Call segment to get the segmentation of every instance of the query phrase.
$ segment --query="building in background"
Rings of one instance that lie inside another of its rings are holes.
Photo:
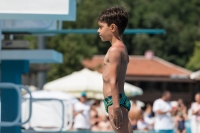
[[[143,89],[144,94],[141,96],[137,96],[132,98],[133,100],[135,99],[140,100],[144,102],[148,102],[152,103],[155,99],[159,98],[164,90],[168,90],[172,92],[172,100],[178,100],[176,99],[181,98],[188,104],[190,104],[193,99],[193,96],[196,90],[196,81],[190,79],[190,75],[192,72],[188,70],[171,63],[164,60],[158,57],[154,56],[153,52],[149,51],[147,52],[146,52],[144,56],[130,56],[129,55],[130,59],[128,66],[126,76],[126,82],[128,82]],[[97,55],[90,59],[85,59],[83,62],[84,67],[94,70],[96,70],[102,73],[103,69],[103,63],[104,55]]]

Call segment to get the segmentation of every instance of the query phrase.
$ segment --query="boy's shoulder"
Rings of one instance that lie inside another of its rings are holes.
[[[111,46],[108,51],[108,54],[111,55],[111,54],[114,55],[119,55],[120,56],[123,51],[124,48],[121,46]]]
[[[114,45],[112,45],[109,49],[109,51],[120,51],[124,49],[125,48],[125,44],[124,46],[123,42],[119,42],[121,43],[118,43]]]

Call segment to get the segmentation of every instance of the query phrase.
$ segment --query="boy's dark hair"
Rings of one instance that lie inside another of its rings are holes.
[[[105,23],[107,23],[108,26],[112,25],[110,24],[114,24],[118,27],[118,31],[120,35],[123,34],[124,31],[128,23],[128,15],[124,8],[120,6],[121,7],[111,7],[101,12],[101,13],[98,18],[98,21]]]

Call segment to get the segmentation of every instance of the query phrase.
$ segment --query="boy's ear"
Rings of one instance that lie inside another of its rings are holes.
[[[117,30],[117,26],[115,24],[111,24],[110,27],[112,32],[115,32]]]

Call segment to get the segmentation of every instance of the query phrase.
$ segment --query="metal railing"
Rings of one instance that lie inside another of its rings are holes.
[[[63,132],[69,130],[71,128],[73,121],[73,114],[72,105],[68,102],[66,103],[67,100],[62,100],[54,98],[33,98],[33,104],[34,102],[49,101],[57,101],[61,103],[62,109],[62,113],[61,120],[62,118],[62,123],[60,128],[48,129],[35,127],[31,127],[37,132],[47,133]],[[65,117],[65,108],[68,108],[67,117]],[[65,122],[69,123],[68,124],[67,126],[64,126]],[[28,100],[30,98],[24,98],[24,100]]]
[[[30,90],[29,91],[28,87],[22,85],[18,85],[11,83],[0,83],[0,89],[12,89],[16,90],[18,97],[18,107],[17,112],[18,112],[16,117],[13,121],[9,122],[2,121],[0,122],[0,126],[8,127],[11,126],[22,125],[26,123],[30,120],[32,112],[32,96]],[[22,89],[22,88],[26,90],[29,93],[30,97],[29,115],[28,119],[24,122],[23,123],[19,122],[21,118],[21,94],[20,89]]]
[[[60,128],[58,129],[50,129],[52,130],[41,128],[34,128],[34,130],[41,132],[41,131],[44,132],[61,132],[64,127],[64,123],[65,117],[64,119],[65,107],[64,102],[62,100],[53,98],[33,98],[33,102],[48,101],[52,101],[52,100],[60,102],[62,107],[62,119],[61,117],[62,121],[62,124]]]
[[[53,101],[58,101],[61,103],[62,107],[62,123],[60,128],[54,129],[48,130],[50,129],[34,128],[36,131],[37,132],[49,133],[54,132],[52,133],[59,132],[64,132],[70,129],[73,123],[73,113],[72,106],[69,102],[65,102],[68,100],[63,100],[52,98],[33,98],[30,91],[27,86],[22,85],[18,85],[11,83],[0,83],[0,89],[13,89],[17,92],[18,100],[18,105],[17,114],[16,118],[12,121],[6,122],[8,121],[1,121],[0,123],[0,127],[18,126],[20,126],[29,122],[32,116],[32,103],[35,102],[46,101],[50,101],[55,100]],[[24,89],[29,93],[30,97],[31,98],[22,98],[26,100],[28,99],[29,101],[29,114],[27,120],[23,121],[25,122],[20,122],[21,118],[21,106],[22,100],[21,91],[19,90]],[[65,117],[65,107],[67,107],[68,108],[67,117]],[[67,126],[64,125],[66,120],[67,124],[68,122]],[[25,129],[24,131],[26,132]]]

